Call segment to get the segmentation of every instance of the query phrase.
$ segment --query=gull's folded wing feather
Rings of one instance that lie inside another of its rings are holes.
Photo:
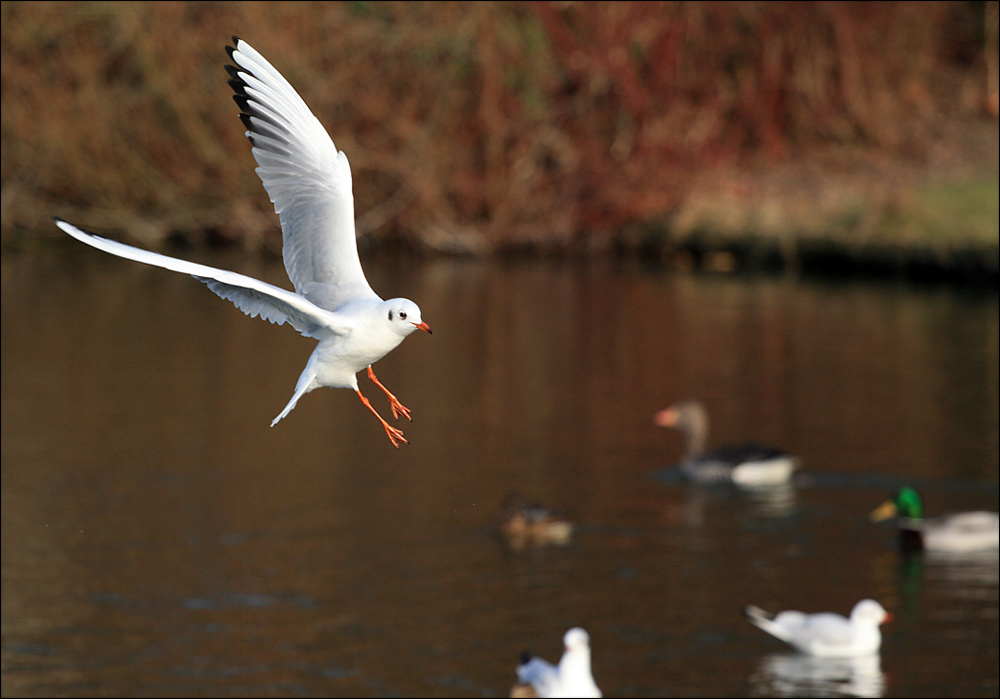
[[[546,660],[536,657],[532,657],[518,666],[517,673],[519,681],[532,686],[540,696],[546,696],[554,691],[560,680],[558,669]]]
[[[346,301],[357,298],[378,298],[366,280],[359,260],[355,231],[351,170],[346,155],[338,150],[322,125],[291,85],[255,50],[244,41],[234,36],[235,48],[226,47],[237,67],[227,66],[235,94],[258,167],[257,172],[280,218],[283,234],[283,257],[287,273],[297,291],[322,308],[333,311]]]
[[[241,310],[252,317],[259,316],[273,323],[280,324],[287,322],[304,335],[311,336],[321,327],[342,334],[350,329],[349,323],[341,316],[323,309],[297,294],[241,274],[162,255],[91,234],[57,218],[55,222],[58,227],[79,241],[109,253],[139,262],[192,275],[221,297],[231,301]]]
[[[806,622],[799,633],[803,638],[813,642],[817,642],[837,646],[850,644],[856,635],[854,625],[845,617],[831,613],[819,613],[808,616]]]

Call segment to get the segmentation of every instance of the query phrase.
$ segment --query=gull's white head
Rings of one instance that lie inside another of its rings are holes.
[[[866,599],[857,603],[852,610],[850,617],[852,621],[859,621],[876,626],[891,620],[891,614],[886,611],[876,600]]]
[[[585,649],[589,650],[589,635],[583,628],[575,627],[568,630],[564,636],[564,646],[566,651],[581,649]]]
[[[395,298],[381,303],[384,316],[394,331],[405,337],[417,329],[423,330],[430,334],[434,334],[428,324],[422,321],[420,308],[413,301],[403,298]]]

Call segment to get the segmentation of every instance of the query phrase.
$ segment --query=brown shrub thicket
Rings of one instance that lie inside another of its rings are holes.
[[[564,249],[603,238],[626,226],[668,217],[704,173],[746,162],[804,157],[814,148],[861,148],[918,159],[943,118],[996,111],[997,3],[797,3],[775,2],[705,3],[7,3],[2,6],[2,229],[41,231],[53,214],[154,244],[169,233],[274,243],[277,224],[253,166],[226,80],[224,46],[235,32],[259,50],[294,84],[352,162],[360,228],[439,249],[486,250],[524,245]]]

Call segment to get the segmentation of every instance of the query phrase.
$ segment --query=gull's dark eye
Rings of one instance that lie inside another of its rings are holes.
[[[400,311],[400,314],[399,312],[400,319],[405,320],[407,317],[407,315],[405,311]]]
[[[388,312],[388,320],[391,321],[393,320],[393,312],[394,311],[390,310]]]

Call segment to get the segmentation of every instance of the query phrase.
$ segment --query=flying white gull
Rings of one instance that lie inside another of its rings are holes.
[[[240,274],[162,255],[90,234],[58,218],[56,226],[82,242],[121,257],[191,275],[250,316],[259,316],[277,324],[288,323],[304,335],[319,341],[297,383],[292,399],[272,422],[272,426],[288,414],[304,394],[318,387],[351,388],[381,423],[394,447],[406,441],[402,432],[383,419],[359,389],[356,373],[366,368],[369,378],[387,395],[394,418],[410,417],[410,411],[377,380],[371,365],[389,353],[417,328],[432,333],[415,302],[401,297],[384,301],[368,285],[357,252],[351,170],[346,155],[338,149],[297,92],[258,52],[238,37],[234,37],[235,48],[226,47],[236,66],[226,66],[258,167],[257,171],[282,223],[284,264],[295,291],[289,291]]]

